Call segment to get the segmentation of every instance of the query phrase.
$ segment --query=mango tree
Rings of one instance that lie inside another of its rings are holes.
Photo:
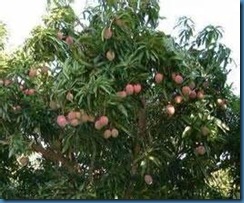
[[[208,26],[196,35],[189,19],[183,17],[179,22],[180,34],[177,39],[157,29],[160,17],[158,1],[123,1],[101,1],[98,5],[84,11],[84,19],[79,18],[72,8],[70,2],[62,1],[49,2],[48,15],[43,18],[43,24],[34,29],[31,36],[19,50],[5,58],[0,74],[0,133],[2,148],[3,170],[7,177],[3,187],[12,186],[7,190],[2,190],[2,197],[7,198],[35,198],[130,199],[211,198],[219,195],[214,187],[208,182],[212,172],[216,170],[221,155],[225,150],[227,133],[230,128],[222,121],[229,108],[228,103],[231,92],[230,87],[226,85],[227,65],[231,62],[229,49],[218,41],[222,35],[220,27]],[[35,152],[40,155],[37,167],[28,157]]]

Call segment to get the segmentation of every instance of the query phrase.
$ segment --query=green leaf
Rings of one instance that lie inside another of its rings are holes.
[[[70,145],[71,145],[70,140],[72,136],[72,134],[68,135],[64,140],[64,145],[62,149],[62,153],[64,153],[69,149]]]
[[[186,126],[182,134],[182,138],[186,138],[185,137],[190,135],[191,133],[192,128],[190,126]]]
[[[160,167],[161,165],[161,163],[159,159],[155,157],[151,156],[149,156],[148,159],[152,161],[156,166]]]
[[[118,109],[119,109],[121,113],[127,117],[128,117],[128,113],[125,107],[123,106],[125,105],[120,104],[119,106],[118,104]]]

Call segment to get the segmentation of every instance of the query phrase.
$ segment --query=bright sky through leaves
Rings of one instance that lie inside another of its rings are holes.
[[[225,32],[222,41],[224,43],[231,48],[233,57],[237,66],[231,65],[232,72],[229,74],[228,81],[230,83],[234,83],[233,87],[235,94],[240,95],[240,2],[236,0],[213,0],[198,1],[194,0],[160,0],[161,9],[160,14],[167,18],[160,23],[160,29],[167,33],[171,33],[179,17],[184,16],[192,18],[196,25],[196,31],[200,30],[209,24],[218,25],[222,26]],[[29,34],[33,27],[41,23],[41,17],[46,11],[46,1],[40,0],[6,0],[1,2],[0,13],[0,21],[3,21],[7,26],[9,32],[8,51],[22,44],[25,39]],[[75,5],[75,9],[79,14],[82,11],[87,1],[76,1]]]

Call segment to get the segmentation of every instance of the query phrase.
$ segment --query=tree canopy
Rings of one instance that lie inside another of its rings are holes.
[[[98,5],[85,9],[82,19],[74,12],[71,1],[49,1],[47,14],[43,19],[43,24],[33,29],[31,37],[14,53],[7,55],[4,51],[4,42],[6,34],[5,25],[0,25],[0,146],[0,197],[6,199],[194,199],[238,198],[240,190],[240,100],[232,92],[226,82],[229,71],[228,66],[232,61],[230,56],[231,50],[219,41],[223,34],[221,27],[209,25],[200,32],[195,34],[194,25],[191,19],[184,17],[180,18],[176,28],[179,32],[179,37],[174,37],[166,34],[157,28],[160,19],[159,12],[160,8],[158,0],[119,0],[99,1]]]

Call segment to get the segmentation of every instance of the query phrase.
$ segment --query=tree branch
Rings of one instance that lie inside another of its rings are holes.
[[[61,163],[63,167],[67,169],[70,173],[80,173],[81,171],[79,166],[78,163],[71,162],[70,160],[65,158],[61,153],[55,152],[49,148],[46,148],[46,149],[41,146],[41,144],[39,144],[33,143],[31,146],[34,151],[38,153],[41,153],[44,158],[53,162],[57,164]]]
[[[139,141],[144,139],[146,136],[146,129],[147,125],[146,118],[146,105],[145,98],[141,98],[141,100],[142,108],[139,110],[138,115],[138,134],[137,138],[133,147],[133,157],[131,169],[131,179],[127,188],[125,192],[125,198],[127,199],[131,199],[131,194],[133,190],[133,183],[132,179],[134,179],[138,169],[138,163],[134,161],[139,154],[141,150],[140,142]]]

